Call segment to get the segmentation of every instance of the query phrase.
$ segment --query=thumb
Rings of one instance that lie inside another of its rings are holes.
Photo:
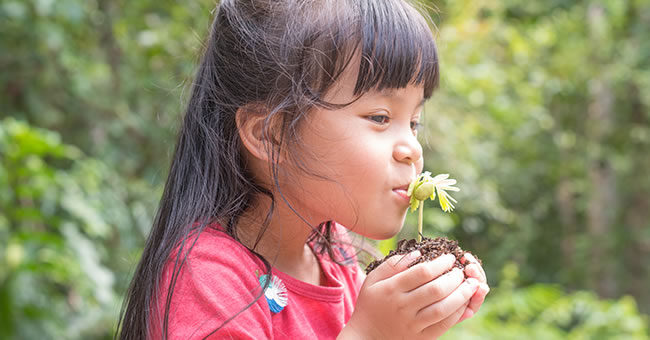
[[[421,254],[419,250],[414,251],[404,255],[396,255],[389,258],[370,273],[369,272],[368,276],[366,280],[370,280],[372,283],[380,281],[391,277],[396,274],[401,272],[407,269],[411,263],[413,263]]]

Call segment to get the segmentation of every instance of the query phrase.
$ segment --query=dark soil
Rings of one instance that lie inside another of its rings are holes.
[[[440,237],[432,239],[425,236],[419,244],[415,239],[406,240],[404,239],[399,241],[395,250],[391,250],[387,256],[382,259],[371,262],[366,269],[366,275],[389,258],[396,255],[403,255],[419,249],[421,255],[417,259],[408,265],[410,267],[423,262],[432,260],[441,255],[448,254],[452,254],[457,258],[453,266],[463,270],[466,264],[463,257],[465,253],[470,253],[462,250],[458,245],[458,241]],[[480,259],[474,255],[478,262],[482,264]]]

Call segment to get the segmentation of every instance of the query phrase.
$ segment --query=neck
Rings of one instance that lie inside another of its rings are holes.
[[[275,268],[295,278],[305,282],[317,285],[322,284],[322,274],[317,260],[311,249],[306,243],[313,229],[289,208],[283,200],[277,201],[267,228],[259,241],[255,244],[259,234],[262,230],[264,221],[270,206],[270,198],[260,196],[253,208],[242,216],[237,226],[237,235],[243,244],[265,257],[271,264]],[[312,220],[305,216],[307,221]]]

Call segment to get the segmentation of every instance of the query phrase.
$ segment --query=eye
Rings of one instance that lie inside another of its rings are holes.
[[[368,118],[368,119],[380,124],[384,124],[389,122],[390,121],[390,117],[386,115],[374,115],[366,117]]]
[[[411,129],[415,131],[417,131],[421,128],[422,124],[417,121],[412,121],[410,124]]]

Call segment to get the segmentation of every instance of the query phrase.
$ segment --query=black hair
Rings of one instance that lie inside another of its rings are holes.
[[[369,91],[405,87],[411,84],[424,87],[424,98],[430,98],[439,81],[439,66],[436,48],[427,15],[423,15],[404,0],[222,0],[218,7],[194,81],[160,204],[142,255],[124,300],[116,332],[116,339],[146,339],[150,334],[151,318],[161,315],[162,337],[167,338],[169,310],[176,280],[199,234],[213,223],[219,223],[229,235],[238,240],[236,229],[239,218],[263,194],[271,199],[271,208],[257,238],[258,243],[269,222],[276,199],[269,189],[255,182],[247,171],[240,150],[241,144],[235,120],[237,110],[251,103],[261,107],[266,115],[264,133],[270,137],[271,121],[280,123],[279,136],[273,135],[279,148],[268,149],[273,176],[277,185],[278,154],[284,150],[299,150],[297,128],[313,107],[333,108],[342,106],[327,102],[322,98],[356,57],[360,60],[354,95],[360,96]],[[165,266],[173,262],[172,274],[166,297],[159,296],[161,277]],[[330,222],[313,227],[327,245],[332,241]],[[296,164],[303,164],[300,152],[286,152]],[[270,273],[271,267],[268,261],[255,252],[256,243],[251,249],[264,263]],[[165,311],[158,311],[158,299],[165,299]],[[219,328],[240,314],[243,310],[224,321]]]

